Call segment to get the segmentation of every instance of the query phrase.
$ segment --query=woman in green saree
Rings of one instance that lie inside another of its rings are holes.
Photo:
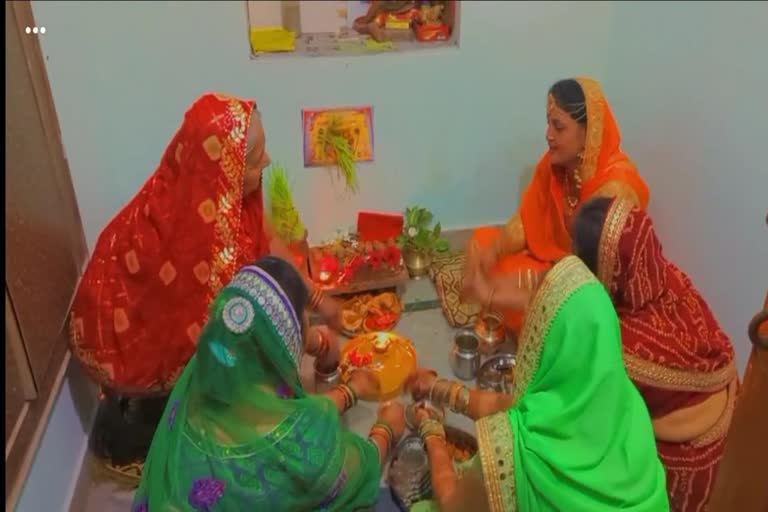
[[[214,299],[195,354],[176,383],[154,438],[134,502],[133,512],[180,511],[301,511],[330,510],[351,511],[372,506],[378,499],[382,464],[396,438],[404,431],[403,407],[398,402],[383,406],[367,440],[342,428],[339,415],[355,404],[357,395],[376,391],[369,375],[356,371],[349,385],[339,385],[324,396],[307,394],[301,385],[298,369],[305,347],[307,291],[299,274],[289,263],[271,256],[241,269]]]
[[[430,396],[434,401],[475,418],[479,447],[474,466],[458,477],[445,447],[443,427],[423,412],[419,413],[420,433],[424,437],[431,464],[433,488],[437,504],[443,510],[466,510],[466,503],[473,503],[472,511],[545,511],[590,512],[623,510],[657,512],[669,510],[663,468],[657,456],[650,417],[642,399],[627,375],[622,359],[619,324],[610,299],[602,285],[578,258],[568,255],[549,271],[536,292],[526,292],[514,281],[477,283],[477,296],[492,297],[492,306],[523,308],[530,301],[520,338],[512,396],[465,389],[463,385],[439,379],[422,369],[408,382],[415,399]]]

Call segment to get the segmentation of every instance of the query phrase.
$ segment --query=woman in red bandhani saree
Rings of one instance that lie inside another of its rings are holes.
[[[601,280],[610,293],[620,319],[624,359],[628,371],[644,398],[651,414],[660,457],[666,469],[671,509],[677,512],[702,512],[705,508],[723,450],[732,415],[738,386],[733,347],[706,303],[687,275],[665,258],[649,215],[623,199],[597,198],[583,205],[574,222],[574,250]]]
[[[72,352],[89,374],[102,386],[103,398],[92,437],[96,453],[105,459],[108,467],[137,480],[172,385],[194,352],[211,300],[237,269],[270,253],[287,257],[290,253],[265,224],[261,182],[262,170],[270,164],[262,122],[254,101],[210,93],[199,97],[187,111],[183,122],[166,149],[155,172],[134,197],[102,231],[76,293],[70,319]],[[313,305],[329,315],[337,313],[335,303],[313,293]]]

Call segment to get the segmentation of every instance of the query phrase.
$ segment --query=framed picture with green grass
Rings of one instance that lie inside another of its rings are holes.
[[[356,192],[358,187],[356,163],[374,161],[373,110],[371,106],[302,109],[303,150],[305,167],[335,167],[340,178],[342,178],[350,191]]]

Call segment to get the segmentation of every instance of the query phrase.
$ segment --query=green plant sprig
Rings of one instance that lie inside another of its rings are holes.
[[[447,240],[441,234],[441,225],[439,222],[431,226],[434,216],[432,212],[427,209],[422,207],[415,206],[406,208],[405,214],[403,231],[397,238],[397,242],[401,249],[428,253],[433,252],[444,252],[448,250],[450,246]]]

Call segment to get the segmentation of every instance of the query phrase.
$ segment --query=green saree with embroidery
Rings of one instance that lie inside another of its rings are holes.
[[[378,450],[372,443],[342,428],[335,404],[326,397],[309,395],[303,390],[298,371],[303,349],[301,311],[296,311],[280,283],[262,268],[262,259],[258,264],[243,268],[213,301],[207,323],[200,336],[196,353],[175,385],[162,420],[154,437],[133,507],[133,512],[204,511],[229,512],[254,511],[285,512],[327,510],[352,511],[375,505],[379,493],[380,469]]]
[[[611,511],[660,512],[669,510],[663,466],[658,459],[650,417],[643,400],[628,376],[623,363],[617,315],[604,288],[579,259],[569,256],[559,262],[547,275],[529,307],[521,334],[515,377],[514,406],[507,411],[483,418],[476,422],[479,446],[479,464],[491,511],[547,511],[588,512]]]

